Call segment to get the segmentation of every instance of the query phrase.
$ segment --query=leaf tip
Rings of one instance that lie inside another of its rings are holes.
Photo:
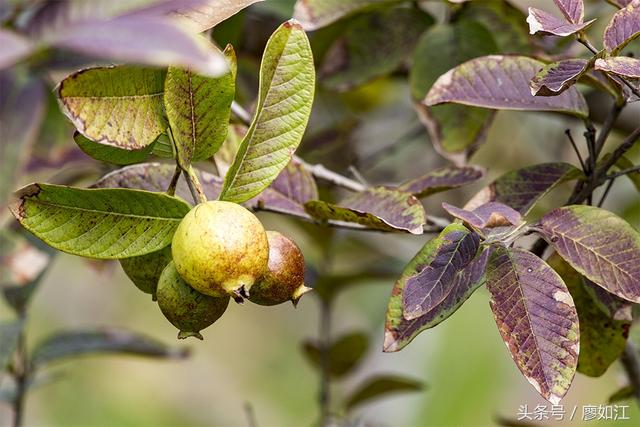
[[[283,27],[287,28],[294,29],[304,30],[302,25],[301,24],[297,19],[293,18],[291,18],[291,19],[283,23]]]
[[[392,331],[386,330],[385,332],[383,344],[383,352],[388,353],[399,351],[401,348]]]

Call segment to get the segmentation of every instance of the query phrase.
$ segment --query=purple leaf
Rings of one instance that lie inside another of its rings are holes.
[[[624,350],[631,322],[631,312],[632,304],[616,297],[588,281],[583,283],[584,278],[562,259],[558,254],[554,253],[548,260],[549,265],[561,276],[574,300],[579,319],[580,341],[580,351],[577,368],[578,372],[594,377],[602,376],[609,366],[618,359]],[[598,307],[603,304],[602,295],[608,303],[613,299],[617,300],[615,311],[611,312],[602,310]]]
[[[623,8],[630,4],[633,0],[607,0],[608,2],[617,7],[622,8]]]
[[[568,21],[574,23],[582,23],[584,19],[584,5],[583,0],[554,0],[556,5]]]
[[[574,87],[570,88],[560,95],[553,97],[536,97],[530,94],[529,82],[545,64],[532,58],[521,56],[508,56],[494,55],[473,59],[454,68],[439,78],[429,92],[424,102],[428,106],[449,102],[498,109],[556,111],[587,118],[588,108],[585,99]]]
[[[560,276],[542,260],[531,253],[517,248],[509,249],[502,246],[494,247],[487,269],[487,288],[491,294],[490,304],[500,333],[509,350],[514,361],[524,376],[543,397],[554,404],[558,404],[569,388],[573,379],[577,365],[579,346],[579,331],[578,318],[573,300]]]
[[[33,78],[22,78],[11,70],[0,71],[0,210],[4,213],[7,200],[15,188],[16,182],[30,158],[33,146],[36,141],[45,114],[45,88],[40,80]]]
[[[622,76],[633,78],[640,78],[640,59],[620,56],[618,57],[600,58],[595,60],[595,69],[616,74]]]
[[[318,189],[314,177],[301,163],[294,159],[292,159],[283,171],[277,177],[271,185],[271,189],[275,190],[288,198],[302,205],[308,201],[318,199]]]
[[[375,229],[390,231],[404,231],[414,234],[422,234],[426,219],[426,215],[423,207],[419,200],[409,193],[396,190],[392,190],[382,187],[375,187],[352,195],[345,199],[337,205],[317,200],[305,203],[305,209],[313,217],[320,220],[331,220],[342,221],[360,224]]]
[[[409,180],[398,186],[398,189],[412,194],[417,197],[421,198],[439,192],[467,185],[472,183],[484,177],[486,171],[482,167],[472,166],[457,167],[455,166],[446,166],[425,174],[415,179]]]
[[[33,49],[32,43],[27,39],[11,31],[4,29],[0,29],[0,69],[7,68],[29,55]]]
[[[53,45],[96,57],[112,60],[160,66],[173,65],[191,68],[203,75],[216,77],[225,73],[228,69],[224,56],[208,41],[202,36],[192,33],[190,29],[168,18],[152,18],[141,16],[123,16],[107,20],[90,20],[74,23],[49,36],[47,41]]]
[[[519,212],[504,204],[497,202],[489,202],[479,206],[471,211],[455,207],[447,203],[442,203],[442,207],[453,216],[464,221],[477,229],[492,228],[512,225],[517,226],[522,223],[522,216]]]
[[[447,241],[446,237],[453,233],[469,233],[468,229],[459,224],[451,224],[437,237],[429,241],[408,264],[394,286],[388,306],[385,327],[385,335],[383,348],[385,352],[393,352],[401,350],[423,330],[434,327],[443,321],[456,311],[484,281],[484,272],[491,249],[486,249],[472,261],[462,270],[457,272],[454,280],[446,291],[446,295],[437,307],[424,315],[413,320],[406,320],[403,314],[403,295],[407,280],[433,261],[441,245]]]
[[[508,172],[483,189],[466,204],[465,209],[471,210],[478,206],[493,201],[500,202],[513,208],[525,216],[537,202],[557,185],[568,180],[579,178],[582,174],[580,170],[567,163],[543,163]]]
[[[614,54],[623,49],[627,44],[640,35],[640,0],[633,0],[624,8],[619,10],[613,17],[605,29],[603,37],[604,45],[607,50]]]
[[[636,303],[640,302],[640,233],[620,217],[603,209],[590,206],[574,205],[555,209],[541,218],[540,225],[543,235],[563,258],[576,270],[606,290],[622,298]]]
[[[186,20],[193,28],[195,32],[201,32],[213,27],[244,9],[252,4],[263,1],[264,0],[169,0],[159,2],[127,14],[131,16],[169,16]]]
[[[571,35],[583,30],[592,24],[596,19],[583,23],[574,23],[568,22],[540,9],[529,7],[529,14],[526,21],[529,22],[530,34],[540,33],[544,35],[567,36]]]
[[[530,83],[531,94],[537,96],[555,96],[563,92],[570,87],[587,71],[590,61],[583,59],[567,59],[545,65],[532,79]]]
[[[476,233],[468,231],[450,232],[442,238],[443,240],[437,249],[431,262],[407,279],[403,292],[403,315],[406,320],[412,320],[425,314],[437,308],[442,301],[450,294],[459,274],[475,257],[480,245],[480,239]]]

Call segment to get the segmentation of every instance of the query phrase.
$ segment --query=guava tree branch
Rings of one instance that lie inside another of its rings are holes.
[[[627,374],[629,380],[634,392],[634,396],[640,406],[640,356],[637,349],[633,343],[628,340],[620,360]]]

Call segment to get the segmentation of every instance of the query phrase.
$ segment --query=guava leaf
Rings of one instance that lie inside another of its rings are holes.
[[[611,364],[617,360],[624,350],[631,324],[631,303],[625,301],[628,310],[620,311],[618,315],[614,317],[603,311],[597,306],[592,295],[588,291],[581,275],[562,259],[556,252],[546,262],[561,276],[573,298],[579,318],[580,342],[580,351],[577,368],[578,372],[589,376],[596,377],[603,375]]]
[[[365,355],[369,345],[369,340],[366,334],[359,332],[355,332],[340,337],[330,344],[328,357],[329,371],[330,375],[335,378],[340,378],[352,372]],[[322,364],[321,345],[314,341],[308,340],[303,343],[303,353],[314,368],[321,370]]]
[[[622,50],[625,46],[640,35],[640,1],[636,0],[632,0],[625,7],[614,14],[604,31],[603,40],[605,49],[612,54],[615,54]]]
[[[531,253],[521,249],[496,246],[489,260],[486,276],[487,288],[491,295],[490,304],[500,333],[514,361],[524,376],[541,395],[553,404],[558,404],[569,388],[575,374],[578,359],[579,345],[579,333],[578,318],[573,300],[560,276],[542,260]]]
[[[426,215],[423,207],[419,200],[409,193],[380,187],[375,187],[352,195],[337,204],[333,204],[318,200],[313,200],[305,203],[305,209],[312,217],[322,220],[335,220],[356,223],[376,229],[391,231],[401,230],[414,234],[423,234],[423,227],[426,223]]]
[[[91,68],[77,72],[64,79],[58,86],[57,91],[62,110],[80,132],[89,139],[98,143],[131,150],[141,149],[152,143],[167,127],[167,122],[164,116],[162,100],[166,70],[127,65],[121,66]]]
[[[31,360],[32,365],[36,368],[41,368],[51,363],[72,357],[95,354],[127,354],[147,357],[181,359],[188,356],[188,351],[181,348],[170,347],[147,336],[121,329],[111,328],[104,328],[95,330],[81,331],[70,331],[57,333],[41,342],[34,348]]]
[[[480,1],[469,1],[460,12],[459,17],[460,20],[469,20],[483,24],[485,28],[490,29],[501,53],[533,54],[534,50],[533,43],[528,31],[528,26],[526,22],[526,16],[523,11],[513,5],[507,0],[484,0]]]
[[[530,34],[540,33],[544,35],[565,36],[571,35],[583,30],[593,23],[596,19],[586,22],[582,22],[576,23],[568,22],[540,9],[530,7],[528,8],[529,14],[527,18],[530,29]]]
[[[0,373],[3,373],[11,360],[13,353],[17,348],[19,337],[24,326],[24,322],[17,320],[12,321],[6,321],[0,322]]]
[[[640,303],[640,233],[620,217],[606,210],[590,206],[574,205],[554,209],[543,217],[540,222],[540,228],[545,238],[572,267],[598,285],[619,297],[636,303]]]
[[[632,58],[631,57],[617,56],[618,57],[600,58],[596,59],[595,64],[595,69],[631,78],[640,78],[640,59]]]
[[[265,49],[261,66],[258,102],[253,120],[240,146],[234,162],[227,172],[220,199],[240,203],[250,199],[268,187],[289,162],[294,152],[300,143],[308,121],[314,96],[315,74],[312,53],[306,34],[300,25],[292,20],[281,25],[270,38]]]
[[[395,376],[379,376],[370,378],[362,384],[348,396],[346,400],[345,409],[349,411],[360,405],[379,398],[392,394],[420,391],[424,389],[423,383],[412,379]]]
[[[484,281],[484,273],[490,250],[485,250],[457,274],[453,284],[449,287],[447,296],[443,300],[435,309],[413,320],[406,320],[403,314],[403,297],[404,289],[408,280],[432,262],[436,256],[440,247],[447,241],[446,237],[452,233],[461,234],[469,233],[468,229],[460,224],[451,224],[442,231],[439,236],[429,241],[406,266],[400,277],[395,284],[388,305],[385,326],[385,334],[383,348],[383,352],[393,352],[401,350],[421,332],[426,329],[434,327],[445,320],[459,308]]]
[[[108,145],[104,145],[90,140],[76,131],[73,136],[74,141],[83,152],[96,160],[117,165],[125,165],[143,162],[151,153],[154,149],[156,143],[152,143],[139,150],[129,150]]]
[[[460,209],[443,201],[442,205],[443,209],[456,218],[460,219],[477,229],[492,228],[506,226],[519,226],[522,222],[522,217],[519,212],[508,206],[498,202],[488,202],[472,210]]]
[[[70,50],[95,57],[118,61],[157,66],[177,65],[195,70],[200,74],[215,77],[226,72],[227,66],[223,56],[214,48],[213,44],[189,27],[166,17],[132,16],[124,15],[109,19],[91,18],[71,23],[47,35],[43,42],[59,48]]]
[[[402,0],[351,0],[347,1],[341,0],[298,0],[295,5],[294,10],[294,19],[298,20],[306,31],[312,31],[326,26],[342,18],[369,7],[385,6],[400,2]]]
[[[155,163],[144,163],[123,168],[106,175],[93,185],[94,188],[123,188],[138,189],[157,192],[165,192],[169,185],[175,169],[174,165]],[[272,211],[309,219],[309,216],[300,202],[290,198],[275,188],[266,189],[256,197],[242,204],[249,209]],[[214,200],[219,196],[222,186],[222,179],[210,173],[195,169],[208,199]],[[191,200],[191,193],[182,176],[176,188],[176,195],[186,200]]]
[[[32,43],[24,37],[12,31],[5,29],[0,29],[0,45],[3,47],[0,51],[0,70],[10,67],[30,54],[33,49]]]
[[[426,31],[420,39],[414,51],[409,76],[409,80],[412,97],[416,101],[422,100],[439,77],[455,66],[477,57],[497,53],[498,48],[491,33],[482,24],[469,20],[461,20],[451,24],[439,24]],[[439,153],[457,164],[464,164],[476,146],[483,142],[494,115],[493,111],[485,109],[452,104],[428,107],[416,102],[416,109],[419,117],[428,130],[431,142]]]
[[[289,199],[297,202],[302,205],[308,201],[318,199],[318,190],[316,182],[313,176],[301,163],[293,158],[273,182],[270,188],[284,195]]]
[[[608,403],[610,404],[622,401],[633,398],[635,389],[632,385],[628,385],[618,389],[617,391],[610,395],[608,399]]]
[[[484,177],[486,172],[483,168],[476,166],[466,166],[462,167],[450,166],[446,166],[427,173],[417,178],[406,181],[397,187],[398,190],[404,191],[410,193],[419,198],[422,198],[436,193],[471,184]]]
[[[468,61],[454,68],[438,78],[423,102],[428,106],[450,102],[482,107],[498,109],[539,111],[552,111],[564,113],[585,118],[588,114],[588,107],[582,94],[573,86],[555,97],[536,97],[530,94],[529,82],[545,64],[529,57],[492,55],[478,58]]]
[[[165,81],[164,104],[176,147],[178,162],[186,169],[191,162],[208,159],[220,148],[226,137],[228,129],[231,107],[235,92],[236,60],[234,49],[229,44],[224,52],[229,64],[229,71],[221,76],[215,78],[198,75],[192,71],[174,67],[169,67]]]
[[[194,32],[202,32],[211,28],[234,15],[243,9],[255,3],[263,1],[264,0],[171,0],[167,1],[162,1],[128,14],[128,15],[161,16],[169,16],[184,20],[192,27]]]
[[[421,35],[434,21],[432,17],[418,9],[410,8],[390,8],[361,15],[349,21],[346,28],[332,43],[324,57],[319,68],[319,78],[322,84],[329,89],[343,91],[359,86],[377,77],[389,74],[401,66],[412,51]]]
[[[6,203],[16,185],[17,180],[29,158],[43,120],[45,111],[45,90],[40,80],[28,78],[22,79],[12,71],[7,70],[0,73],[0,209],[5,212]]]
[[[449,295],[457,284],[457,277],[476,256],[480,245],[480,240],[478,234],[468,231],[450,232],[443,236],[443,240],[437,249],[432,260],[407,279],[403,291],[403,315],[406,320],[411,320],[424,315],[437,308]]]
[[[545,65],[532,79],[530,83],[531,94],[535,96],[554,96],[563,92],[574,84],[588,69],[590,61],[583,59],[567,59]]]
[[[141,255],[159,250],[170,244],[174,232],[182,218],[190,209],[189,205],[182,200],[168,195],[128,189],[83,189],[47,184],[31,184],[16,192],[17,199],[11,206],[12,213],[25,228],[49,245],[61,251],[90,258],[105,259],[124,258]]]
[[[576,23],[580,23],[584,21],[584,5],[583,0],[554,0],[554,2],[563,15],[569,22]]]
[[[556,186],[563,182],[581,177],[583,173],[571,164],[559,162],[555,163],[542,163],[511,171],[501,176],[474,196],[464,208],[469,210],[486,203],[494,201],[502,203],[518,211],[523,215],[527,214],[536,203]]]

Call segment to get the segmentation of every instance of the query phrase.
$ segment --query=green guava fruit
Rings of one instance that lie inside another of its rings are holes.
[[[213,297],[201,294],[195,290],[184,281],[176,269],[174,263],[170,262],[162,272],[157,288],[157,302],[164,316],[179,330],[178,339],[183,339],[189,337],[195,337],[202,340],[202,335],[198,332],[212,324],[222,316],[229,303],[229,296]]]
[[[303,254],[294,241],[278,232],[274,231],[267,231],[269,250],[268,270],[259,281],[255,283],[251,289],[249,300],[257,304],[268,306],[280,304],[287,301],[292,301],[295,307],[302,295],[312,289],[304,285],[304,276],[305,264]]]
[[[172,258],[171,249],[168,245],[166,248],[148,254],[124,259],[120,259],[120,263],[124,271],[129,278],[141,291],[152,295],[152,299],[156,301],[156,290],[158,281],[163,270]]]
[[[199,292],[216,297],[231,296],[239,302],[248,296],[251,287],[267,270],[269,247],[266,233],[260,221],[250,211],[235,203],[220,201],[209,201],[195,206],[183,219],[177,228],[172,241],[172,253],[176,269],[186,282]]]

